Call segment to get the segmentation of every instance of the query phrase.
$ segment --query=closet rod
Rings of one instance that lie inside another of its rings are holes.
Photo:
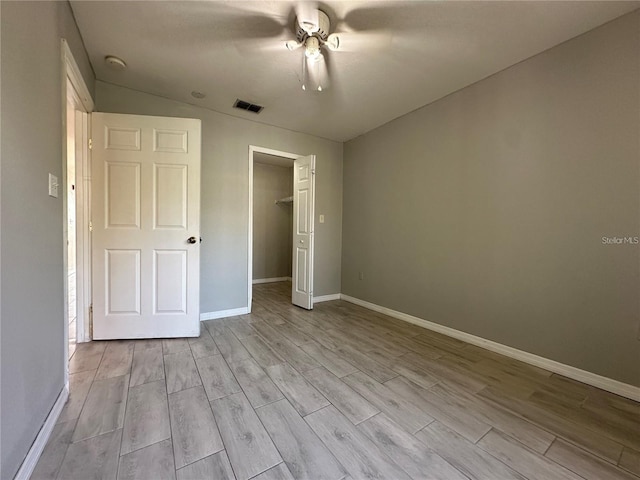
[[[275,201],[275,204],[288,203],[292,203],[293,201],[293,196],[289,196]]]

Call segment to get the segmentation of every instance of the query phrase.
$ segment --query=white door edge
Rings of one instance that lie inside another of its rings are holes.
[[[315,234],[314,230],[315,202],[315,155],[310,155],[294,160],[293,205],[293,210],[292,273],[292,303],[296,305],[309,310],[313,309],[314,267],[314,240]]]

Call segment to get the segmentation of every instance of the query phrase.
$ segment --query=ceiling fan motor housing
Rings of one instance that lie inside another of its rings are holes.
[[[317,11],[318,25],[318,30],[311,34],[300,25],[298,17],[296,20],[296,37],[299,43],[303,43],[306,38],[311,35],[320,38],[323,42],[327,40],[330,30],[330,22],[329,18],[326,13],[320,10]]]

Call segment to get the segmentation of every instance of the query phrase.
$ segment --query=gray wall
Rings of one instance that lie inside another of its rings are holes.
[[[292,203],[274,204],[277,199],[289,197],[293,194],[293,168],[263,164],[255,162],[253,172],[253,252],[252,273],[253,279],[263,279],[285,277],[291,277],[292,260],[293,214]]]
[[[640,131],[640,13],[636,11],[394,121],[345,144],[342,292],[368,301],[631,384],[640,385],[639,297],[640,285],[639,245],[602,246],[602,236],[640,236],[640,156],[638,135]]]
[[[47,180],[49,172],[63,180],[62,143],[61,54],[60,37],[67,39],[89,87],[93,89],[93,75],[68,4],[64,2],[1,2],[1,47],[2,65],[1,92],[2,102],[0,115],[2,136],[1,153],[1,344],[1,478],[8,479],[14,476],[63,387],[64,342],[63,201],[62,195],[55,199],[47,195]]]
[[[105,83],[96,81],[97,109],[104,112],[197,118],[202,119],[202,184],[201,231],[203,239],[201,254],[201,312],[213,312],[247,306],[248,268],[248,198],[249,145],[254,145],[292,153],[316,155],[316,215],[326,214],[325,224],[316,223],[314,295],[326,295],[340,292],[342,208],[342,143],[266,125]]]

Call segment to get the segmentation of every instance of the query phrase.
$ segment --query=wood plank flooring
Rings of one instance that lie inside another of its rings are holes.
[[[160,479],[295,480],[506,479],[640,479],[640,407],[638,403],[506,357],[342,301],[321,303],[309,312],[290,305],[290,282],[254,285],[253,314],[203,322],[200,338],[79,343],[70,361],[70,396],[31,479]]]

